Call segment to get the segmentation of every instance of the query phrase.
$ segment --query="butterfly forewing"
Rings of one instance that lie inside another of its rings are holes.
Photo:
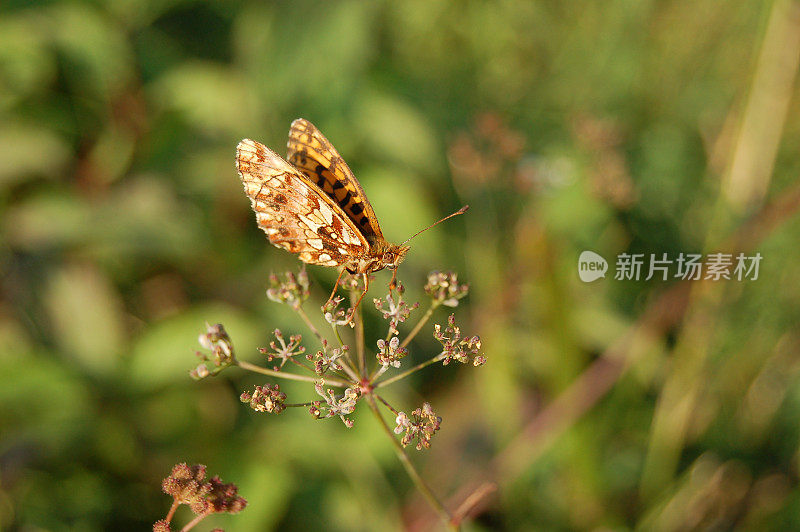
[[[267,234],[271,243],[298,255],[301,260],[307,263],[328,266],[344,265],[369,251],[369,243],[340,206],[336,203],[305,175],[264,145],[246,138],[237,145],[237,169],[256,215],[258,224]]]
[[[383,236],[373,209],[359,183],[343,159],[332,145],[312,123],[302,118],[292,122],[289,134],[287,160],[296,167],[323,192],[337,204],[369,242],[383,241]]]

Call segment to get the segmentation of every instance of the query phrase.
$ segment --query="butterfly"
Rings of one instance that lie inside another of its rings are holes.
[[[410,248],[406,244],[411,238],[400,244],[389,243],[383,236],[377,217],[362,187],[346,163],[333,146],[311,122],[301,118],[292,121],[289,133],[288,152],[285,160],[261,143],[248,139],[242,140],[237,146],[236,167],[260,227],[267,235],[271,244],[295,254],[304,263],[341,268],[329,300],[333,298],[344,271],[363,276],[364,290],[353,308],[357,308],[369,288],[369,274],[389,267],[393,272],[390,287],[394,287],[397,269]],[[436,223],[466,211],[465,207]]]

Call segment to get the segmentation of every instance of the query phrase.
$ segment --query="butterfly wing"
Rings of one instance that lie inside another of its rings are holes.
[[[325,194],[303,174],[267,147],[251,139],[245,139],[238,143],[236,161],[237,169],[256,216],[259,227],[267,234],[271,243],[298,255],[303,262],[327,266],[340,266],[368,253],[369,244],[338,204]]]
[[[343,159],[332,145],[313,124],[301,118],[292,122],[289,133],[287,160],[296,167],[338,205],[369,242],[383,241],[383,236],[373,209],[363,189]]]

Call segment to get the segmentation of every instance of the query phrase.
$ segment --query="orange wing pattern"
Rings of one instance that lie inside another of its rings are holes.
[[[321,190],[335,202],[371,244],[384,240],[378,221],[364,191],[348,166],[333,146],[311,122],[301,118],[292,122],[289,134],[287,160],[296,167]]]
[[[345,265],[369,253],[369,243],[338,204],[330,197],[326,195],[307,177],[267,147],[251,139],[243,139],[237,147],[237,169],[256,216],[258,224],[267,235],[272,244],[297,254],[302,262],[327,266]]]

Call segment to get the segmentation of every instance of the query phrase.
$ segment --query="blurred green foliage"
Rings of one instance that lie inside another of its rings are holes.
[[[800,108],[796,100],[766,120],[780,138],[768,169],[767,196],[737,211],[720,199],[735,151],[760,148],[733,141],[747,108],[771,16],[787,3],[693,1],[637,2],[411,1],[401,2],[126,2],[5,2],[0,9],[0,365],[0,528],[23,530],[143,530],[165,515],[170,502],[159,484],[175,462],[205,463],[250,501],[243,514],[204,521],[200,528],[392,530],[433,516],[414,491],[372,418],[358,412],[353,430],[291,409],[278,417],[260,417],[238,404],[238,391],[262,381],[235,370],[196,384],[187,376],[204,322],[224,322],[241,358],[254,361],[273,328],[305,333],[299,320],[264,297],[267,273],[295,268],[296,258],[269,246],[256,225],[234,169],[233,150],[241,137],[255,138],[280,151],[292,118],[307,117],[335,144],[366,189],[390,241],[397,241],[468,202],[472,210],[416,240],[399,276],[417,298],[427,270],[454,269],[473,286],[460,322],[483,338],[489,363],[481,369],[430,368],[409,388],[392,389],[391,400],[412,410],[428,399],[445,420],[431,450],[413,457],[436,490],[455,508],[478,478],[497,482],[499,490],[482,503],[470,529],[800,529],[797,471],[800,405],[800,247],[800,222],[788,212],[767,231],[740,244],[764,256],[758,281],[722,283],[672,306],[656,302],[678,282],[605,280],[583,285],[576,276],[577,256],[588,248],[610,259],[623,252],[678,254],[712,250],[768,205],[791,194],[800,166]],[[662,308],[667,327],[655,328],[643,344],[607,352],[655,307]],[[567,389],[586,411],[557,410],[555,416],[530,424]],[[336,273],[312,266],[316,303],[323,301]],[[436,346],[425,334],[410,347],[419,361]],[[615,377],[586,371],[608,360],[622,361]],[[309,387],[289,385],[285,389],[296,402],[311,400]],[[375,298],[389,276],[379,273]],[[684,424],[669,429],[671,413]]]

